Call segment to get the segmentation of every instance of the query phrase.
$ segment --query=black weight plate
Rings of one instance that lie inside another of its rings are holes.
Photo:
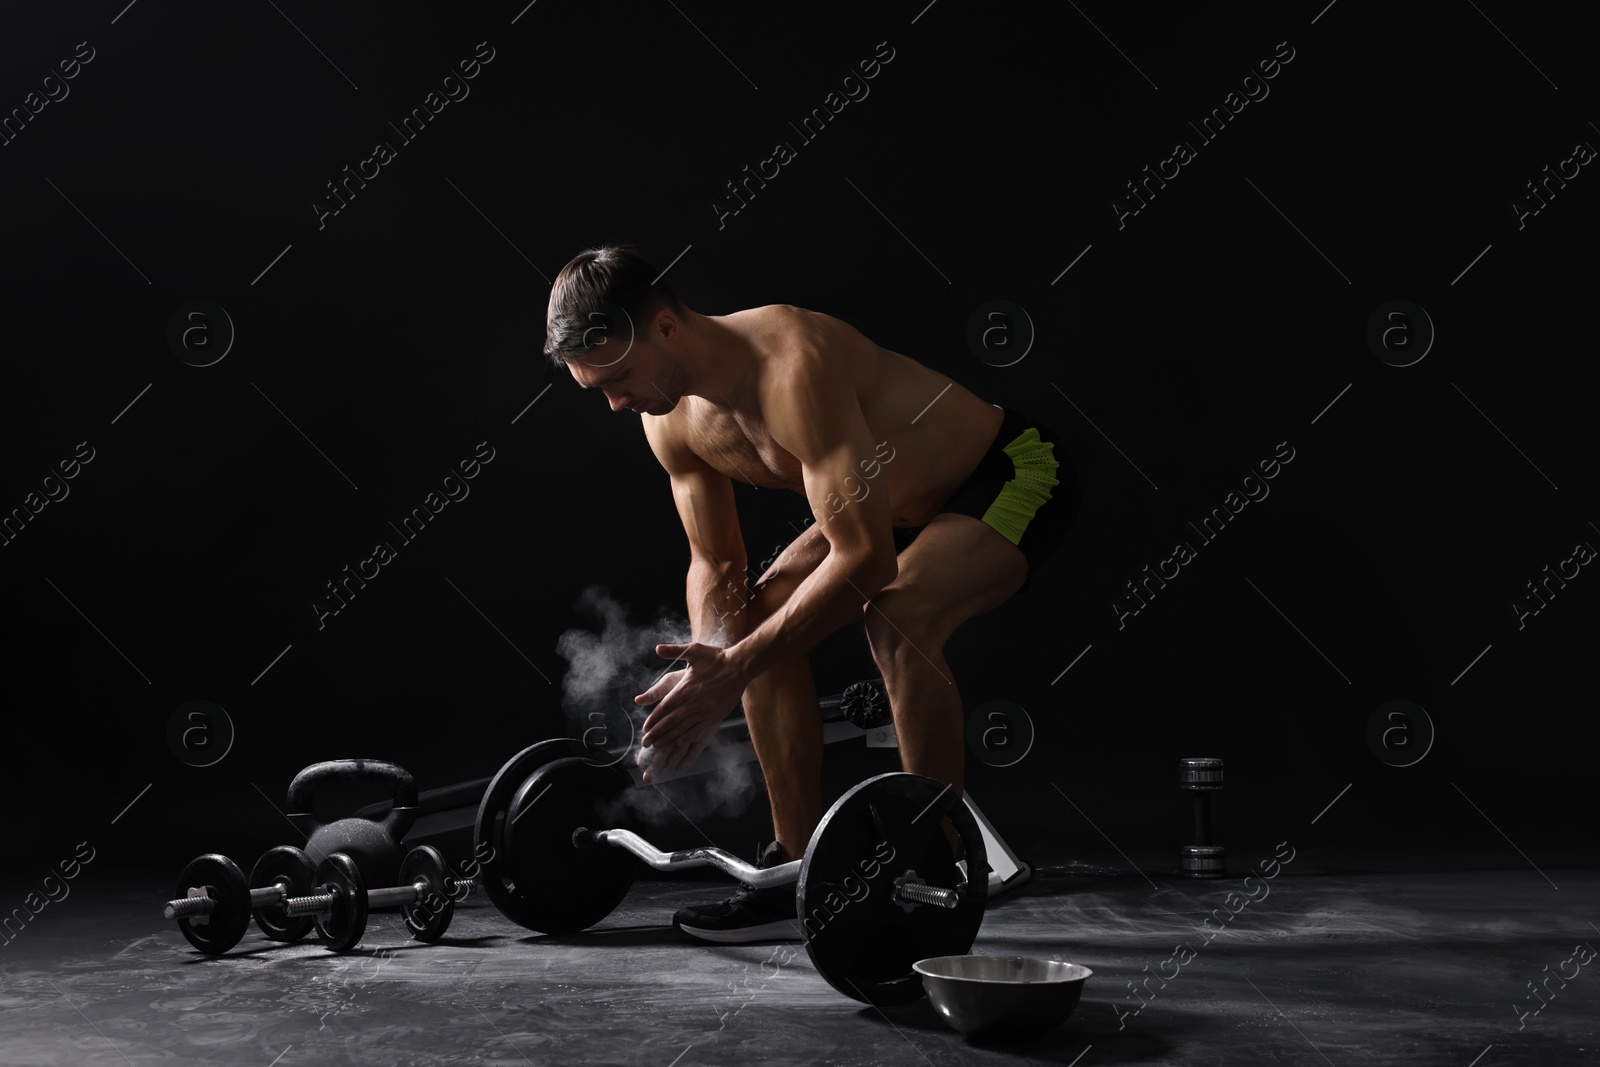
[[[892,773],[869,778],[844,794],[825,815],[806,850],[797,887],[797,910],[807,951],[818,971],[835,989],[853,999],[882,1006],[915,1001],[926,994],[912,964],[928,957],[967,954],[981,925],[986,901],[988,867],[981,833],[971,810],[941,783],[918,774]],[[960,903],[953,909],[931,906],[902,907],[893,897],[897,877],[914,869],[925,884],[961,889]],[[965,848],[970,876],[963,882],[939,823],[950,817]]]
[[[316,918],[316,927],[319,935],[329,949],[341,952],[355,947],[363,936],[368,916],[368,905],[366,889],[357,865],[347,854],[335,852],[327,856],[317,868],[313,893],[332,893],[335,898],[331,909]]]
[[[176,919],[181,934],[199,951],[213,955],[225,953],[239,942],[248,928],[251,910],[248,885],[240,868],[229,858],[220,854],[204,854],[190,861],[182,871],[174,898],[186,898],[191,887],[203,888],[216,903],[210,915]]]
[[[480,803],[474,829],[474,857],[480,868],[487,894],[496,907],[509,919],[525,927],[534,928],[525,918],[528,914],[515,891],[511,873],[512,868],[504,840],[505,815],[517,791],[536,769],[555,760],[572,757],[572,742],[566,738],[554,738],[528,747],[509,759],[492,779]]]
[[[419,845],[410,850],[401,864],[399,882],[401,886],[426,883],[427,888],[421,892],[417,902],[401,906],[401,912],[408,929],[416,940],[431,943],[440,939],[447,930],[453,918],[454,902],[449,893],[451,881],[443,855],[433,846]]]
[[[258,860],[251,872],[249,886],[251,890],[268,887],[279,881],[286,885],[289,897],[309,896],[315,882],[316,866],[303,850],[290,846],[281,846],[270,850]],[[268,939],[281,942],[299,941],[310,933],[315,923],[314,916],[287,917],[279,903],[253,909],[253,913],[257,926]]]
[[[631,853],[613,845],[579,848],[572,844],[572,832],[579,826],[595,829],[612,829],[607,811],[633,781],[625,772],[580,758],[564,758],[535,770],[517,791],[509,808],[503,834],[520,915],[515,921],[531,929],[550,934],[574,933],[603,920],[622,900],[633,883],[637,862]]]

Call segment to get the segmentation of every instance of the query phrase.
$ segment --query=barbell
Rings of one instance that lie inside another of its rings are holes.
[[[825,814],[801,859],[763,870],[713,846],[665,853],[629,829],[602,829],[633,779],[618,767],[571,755],[566,739],[537,744],[512,757],[491,782],[478,811],[474,832],[487,894],[504,915],[521,926],[548,934],[569,934],[599,923],[623,901],[641,863],[666,872],[713,865],[751,888],[796,885],[796,920],[810,959],[826,982],[851,999],[878,1005],[905,1003],[925,995],[913,963],[928,957],[967,954],[982,922],[989,872],[982,835],[972,811],[943,784],[916,774],[892,773],[872,777],[848,790]],[[948,817],[965,849],[966,871],[958,867],[941,824]]]

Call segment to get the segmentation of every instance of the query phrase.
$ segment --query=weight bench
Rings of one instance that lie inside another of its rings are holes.
[[[852,684],[839,694],[819,699],[824,745],[865,738],[867,748],[898,748],[886,697],[879,679],[874,678]],[[403,840],[407,844],[423,843],[428,839],[472,830],[478,809],[492,779],[483,778],[420,792],[418,796],[418,818]],[[978,806],[969,788],[963,797],[976,820],[985,845],[989,867],[988,894],[990,898],[1020,886],[1031,878],[1032,868],[1016,856]],[[719,726],[720,763],[727,766],[757,760],[742,709]],[[713,763],[703,754],[698,761],[673,779],[686,777],[712,770]],[[390,803],[383,801],[362,808],[354,814],[365,817],[380,816]],[[629,761],[625,769],[637,785],[643,785],[642,771]],[[446,849],[446,854],[472,855],[470,839],[465,848]]]

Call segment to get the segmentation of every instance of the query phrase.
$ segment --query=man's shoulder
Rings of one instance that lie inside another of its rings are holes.
[[[699,467],[704,461],[692,449],[684,426],[686,413],[683,409],[692,398],[685,396],[676,410],[661,416],[645,416],[640,420],[648,443],[664,467],[670,472]]]
[[[729,318],[742,319],[741,325],[758,339],[784,342],[789,345],[821,342],[829,335],[841,329],[850,329],[846,323],[830,315],[793,304],[770,304],[733,313]]]
[[[787,333],[768,347],[768,356],[758,380],[758,402],[766,427],[778,443],[792,452],[791,442],[815,424],[848,418],[849,408],[858,405],[861,382],[875,361],[870,342],[842,320],[792,307],[799,316],[793,317]]]
[[[746,325],[755,350],[764,357],[764,382],[782,389],[795,373],[802,376],[839,370],[841,362],[852,362],[860,357],[858,349],[871,343],[850,324],[831,315],[788,304],[775,304],[749,310]]]
[[[797,305],[782,303],[775,303],[747,308],[740,311],[732,312],[728,317],[732,318],[747,317],[753,320],[764,319],[776,319],[801,315],[812,315],[819,314]]]

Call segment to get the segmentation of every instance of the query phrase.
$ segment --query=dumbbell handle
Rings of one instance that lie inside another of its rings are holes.
[[[375,908],[399,904],[417,903],[428,890],[427,882],[419,881],[411,885],[367,890],[368,908]],[[335,899],[333,894],[324,892],[305,896],[288,898],[284,904],[285,914],[290,917],[323,914],[331,910]]]
[[[173,919],[212,914],[217,902],[208,895],[203,887],[190,887],[187,897],[167,902],[163,914],[166,919]],[[280,880],[272,885],[250,890],[250,902],[252,909],[280,904],[287,900],[286,884]]]
[[[420,880],[409,886],[376,889],[368,891],[368,908],[374,908],[415,903],[429,890],[426,882]]]

